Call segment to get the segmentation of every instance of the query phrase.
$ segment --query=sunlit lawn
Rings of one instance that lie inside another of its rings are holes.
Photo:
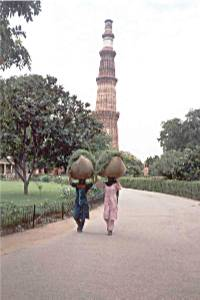
[[[23,182],[21,181],[0,181],[0,192],[1,190],[0,197],[0,202],[15,202],[13,203],[20,206],[38,204],[40,203],[60,201],[62,200],[64,195],[63,194],[62,190],[67,187],[67,185],[63,185],[52,182],[30,182],[29,187],[29,194],[24,196],[23,191]],[[39,185],[41,186],[41,190],[39,189]]]

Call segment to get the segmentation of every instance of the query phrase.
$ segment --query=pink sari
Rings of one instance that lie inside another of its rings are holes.
[[[117,218],[118,208],[117,201],[117,197],[116,193],[121,189],[121,185],[119,183],[115,183],[110,186],[104,185],[105,190],[104,207],[104,213],[103,215],[105,220],[116,220]]]

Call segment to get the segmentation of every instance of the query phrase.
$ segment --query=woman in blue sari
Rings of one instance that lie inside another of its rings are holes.
[[[87,184],[85,180],[86,179],[79,179],[79,182],[77,183],[72,182],[71,178],[69,178],[69,182],[72,187],[76,188],[76,195],[74,208],[73,212],[73,216],[78,226],[77,228],[77,232],[82,232],[85,221],[85,219],[89,219],[89,207],[87,199],[87,193],[89,190],[93,185],[93,183],[91,183]]]

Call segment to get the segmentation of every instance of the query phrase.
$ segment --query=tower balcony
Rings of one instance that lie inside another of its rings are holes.
[[[105,83],[103,82],[107,83],[111,82],[112,84],[114,82],[116,84],[118,80],[117,78],[109,76],[100,76],[96,78],[97,85],[99,83]]]
[[[109,56],[110,58],[110,56],[114,58],[116,56],[116,52],[114,51],[112,47],[106,47],[102,49],[99,53],[101,57],[104,57]]]

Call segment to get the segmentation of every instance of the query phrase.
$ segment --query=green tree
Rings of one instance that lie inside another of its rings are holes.
[[[159,157],[160,156],[156,155],[153,157],[149,156],[151,157],[147,157],[147,159],[145,161],[145,166],[150,167],[153,163],[159,159]]]
[[[162,123],[162,129],[160,133],[160,137],[158,140],[160,143],[161,147],[162,147],[164,152],[170,150],[179,150],[184,148],[185,141],[184,140],[183,127],[181,119],[175,118]]]
[[[154,176],[159,176],[160,174],[158,164],[159,166],[159,157],[160,156],[156,155],[153,157],[147,157],[147,159],[145,161],[144,165],[148,167],[149,169],[149,175]]]
[[[106,133],[103,130],[101,133],[94,136],[90,141],[86,141],[84,145],[84,148],[92,152],[96,159],[97,158],[98,158],[101,152],[107,150],[111,149],[112,147],[112,140],[110,136]]]
[[[162,123],[162,129],[160,133],[160,137],[158,140],[165,153],[165,151],[174,150],[178,150],[182,151],[186,148],[193,148],[196,146],[200,146],[200,109],[195,109],[197,110],[192,110],[186,115],[186,119],[183,121],[177,118],[172,119]]]
[[[12,77],[6,80],[1,79],[0,84],[1,92],[0,96],[2,113],[0,117],[1,135],[1,157],[5,157],[10,162],[9,155],[14,161],[16,171],[24,183],[24,193],[27,194],[29,182],[35,168],[47,166],[63,166],[66,168],[69,157],[74,150],[84,147],[86,141],[90,142],[94,137],[102,132],[102,125],[92,116],[88,103],[84,104],[74,96],[70,96],[69,93],[64,91],[63,87],[56,84],[57,80],[55,78],[48,76],[44,78],[38,75],[30,75],[28,76]]]
[[[180,169],[179,173],[180,178],[178,179],[187,180],[200,180],[200,146],[196,146],[192,149],[188,148],[184,149],[183,153],[183,157],[181,161],[180,162]]]
[[[186,141],[185,143],[185,147],[183,148],[188,148],[192,149],[196,147],[196,146],[200,146],[200,109],[195,109],[197,110],[193,110],[189,111],[187,115],[186,114],[186,119],[183,123],[184,140]]]
[[[133,176],[141,176],[142,174],[143,169],[143,165],[141,161],[135,157],[135,156],[128,152],[122,152],[123,157],[125,165],[127,169],[126,175]]]
[[[66,172],[69,158],[73,151],[80,149],[85,149],[89,150],[93,152],[99,145],[95,146],[95,140],[98,135],[103,135],[103,125],[97,121],[89,108],[91,104],[79,101],[76,96],[70,97],[68,91],[64,97],[60,98],[57,104],[54,116],[52,117],[52,121],[50,129],[49,139],[46,141],[46,145],[47,151],[52,154],[46,156],[44,162],[41,163],[40,166],[45,165],[47,162],[49,166],[64,167]]]
[[[4,70],[14,65],[20,69],[26,66],[30,69],[31,65],[31,59],[29,54],[27,50],[23,45],[22,38],[26,38],[26,33],[22,29],[22,25],[16,25],[15,27],[11,27],[10,20],[13,16],[18,15],[18,17],[22,17],[28,22],[33,21],[33,16],[38,15],[41,10],[41,6],[40,1],[0,1],[0,69]]]
[[[181,167],[181,162],[183,159],[183,153],[180,151],[172,150],[170,150],[161,155],[158,166],[160,174],[161,175],[166,177],[169,179],[181,179],[180,171]]]
[[[182,151],[170,150],[166,152],[158,159],[154,161],[152,165],[150,165],[150,174],[154,176],[162,175],[163,176],[167,177],[168,179],[187,180],[200,180],[200,146],[197,146],[192,149],[186,148]]]
[[[153,163],[149,165],[149,175],[152,176],[161,176],[162,174],[161,170],[160,169],[160,158],[158,157],[157,159],[153,161]]]

